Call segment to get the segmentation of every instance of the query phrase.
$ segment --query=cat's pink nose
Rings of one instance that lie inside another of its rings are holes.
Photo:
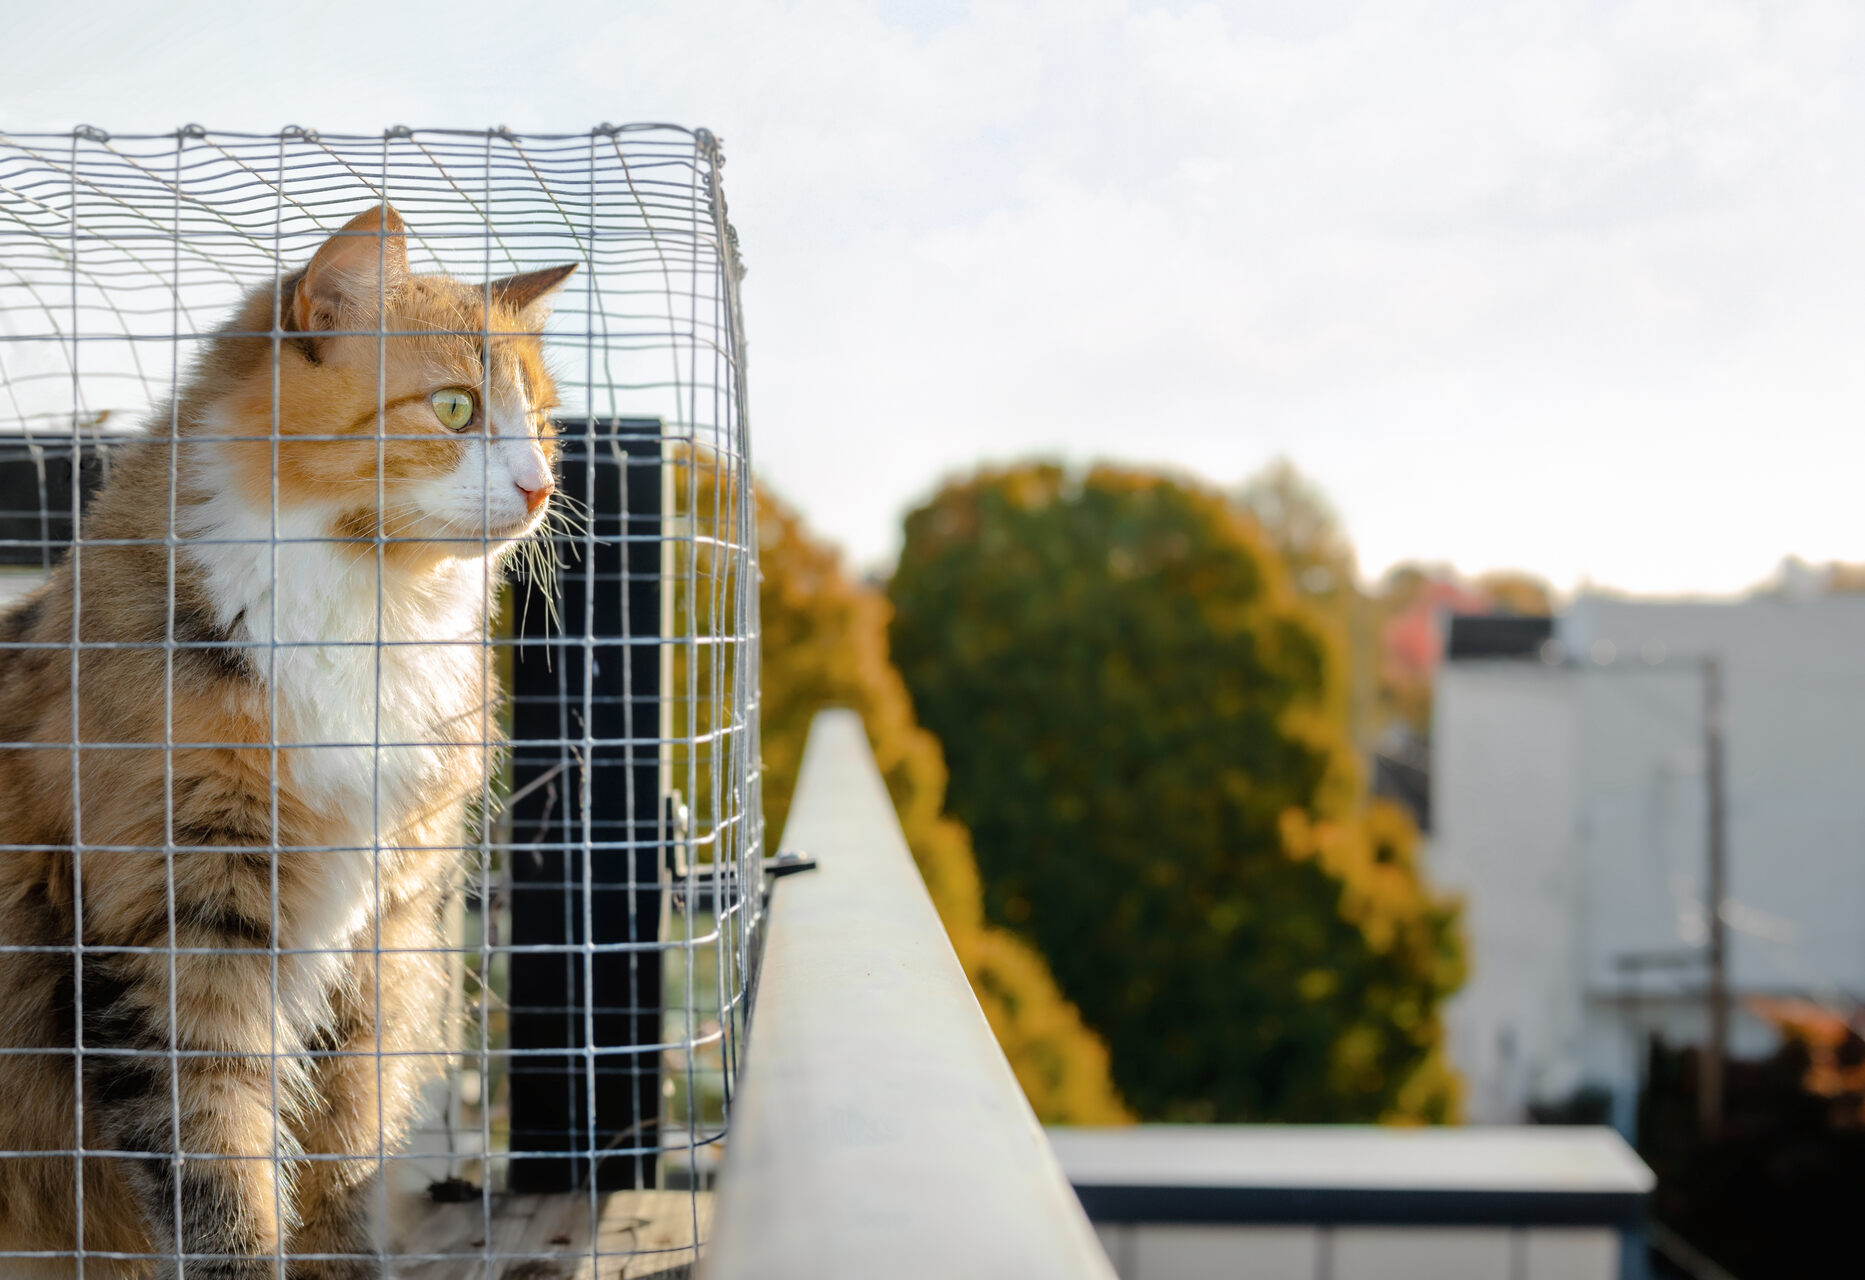
[[[554,491],[554,484],[547,477],[537,489],[529,488],[522,484],[515,485],[525,498],[528,514],[535,514],[546,502]]]

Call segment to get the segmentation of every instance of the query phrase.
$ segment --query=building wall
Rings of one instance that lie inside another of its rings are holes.
[[[1570,1093],[1582,1077],[1581,1005],[1574,977],[1580,958],[1580,870],[1574,854],[1576,787],[1572,687],[1564,672],[1537,664],[1493,661],[1449,664],[1439,672],[1434,717],[1432,876],[1440,886],[1462,895],[1470,966],[1467,984],[1446,1010],[1452,1057],[1467,1079],[1466,1114],[1474,1123],[1506,1123],[1519,1119],[1528,1100]]]
[[[1694,655],[1720,653],[1725,671],[1731,978],[1741,989],[1865,992],[1865,931],[1858,926],[1865,895],[1865,602],[1860,597],[1659,605],[1592,597],[1579,600],[1560,629],[1573,654],[1590,658],[1599,645],[1611,645],[1614,663],[1588,667],[1596,707],[1587,718],[1592,812],[1599,824],[1593,843],[1594,875],[1613,888],[1619,912],[1601,912],[1589,976],[1596,986],[1609,982],[1612,954],[1651,938],[1654,920],[1669,913],[1679,922],[1668,937],[1691,945],[1701,940],[1701,925],[1683,925],[1686,914],[1702,920],[1703,812],[1701,681]],[[1643,831],[1630,824],[1624,805],[1610,822],[1608,788],[1667,788],[1668,798]],[[1638,884],[1639,914],[1628,907],[1631,876],[1608,874],[1638,856],[1649,864]],[[1661,865],[1681,888],[1666,901],[1658,896],[1651,874]]]
[[[1621,1244],[1617,1232],[1606,1228],[1508,1227],[1343,1227],[1096,1223],[1096,1231],[1120,1280],[1213,1280],[1238,1276],[1259,1280],[1502,1280],[1614,1280],[1621,1275]]]
[[[1606,1084],[1618,1097],[1617,1121],[1627,1123],[1646,1034],[1693,1042],[1703,1033],[1706,813],[1702,653],[1720,654],[1724,670],[1731,984],[1735,993],[1791,993],[1831,999],[1865,991],[1865,806],[1865,598],[1676,604],[1582,597],[1556,627],[1567,661],[1450,662],[1440,674],[1434,718],[1434,873],[1467,897],[1472,981],[1449,1009],[1453,1053],[1470,1086],[1472,1119],[1519,1120],[1528,1101],[1558,1099],[1582,1082]],[[1732,1033],[1738,1053],[1765,1052],[1771,1037],[1738,1009]]]

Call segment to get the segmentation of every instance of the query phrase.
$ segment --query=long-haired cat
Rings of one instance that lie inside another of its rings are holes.
[[[483,637],[503,555],[542,522],[554,485],[553,391],[537,334],[567,266],[479,284],[409,272],[402,219],[384,204],[357,216],[299,271],[254,291],[210,341],[150,437],[122,447],[83,525],[80,548],[0,620],[0,1248],[0,1275],[71,1275],[81,1246],[86,1277],[170,1277],[222,1278],[272,1276],[324,1280],[379,1274],[373,1218],[378,1173],[408,1127],[421,1079],[439,1066],[447,979],[440,919],[475,801],[497,748],[496,691]]]

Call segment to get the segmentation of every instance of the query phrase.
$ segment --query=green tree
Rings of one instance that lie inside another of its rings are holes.
[[[983,472],[947,487],[908,518],[901,562],[891,585],[893,654],[923,722],[940,737],[952,769],[948,804],[976,838],[988,915],[1035,940],[1068,996],[1109,1043],[1116,1086],[1143,1117],[1184,1120],[1446,1120],[1456,1112],[1456,1080],[1444,1063],[1438,1005],[1462,978],[1455,908],[1423,885],[1409,820],[1386,804],[1367,805],[1345,729],[1338,640],[1295,595],[1257,522],[1223,496],[1162,476],[1102,467],[1083,474],[1036,464]]]
[[[913,855],[980,1003],[1038,1117],[1049,1123],[1116,1124],[1132,1119],[1110,1081],[1107,1049],[1060,992],[1044,961],[1025,941],[983,920],[980,879],[967,830],[943,812],[946,772],[937,740],[917,723],[904,686],[888,659],[886,632],[889,607],[878,591],[850,580],[833,549],[808,535],[795,513],[761,492],[758,499],[762,649],[761,721],[765,816],[773,839],[783,831],[810,722],[825,706],[853,707],[862,717]]]

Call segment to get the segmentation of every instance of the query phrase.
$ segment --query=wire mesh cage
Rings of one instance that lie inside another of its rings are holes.
[[[731,1103],[762,899],[757,704],[757,594],[736,254],[711,135],[655,124],[556,136],[394,129],[375,137],[180,131],[159,136],[0,135],[0,1083],[0,1274],[105,1276],[646,1275],[680,1270],[705,1237],[704,1193]]]

